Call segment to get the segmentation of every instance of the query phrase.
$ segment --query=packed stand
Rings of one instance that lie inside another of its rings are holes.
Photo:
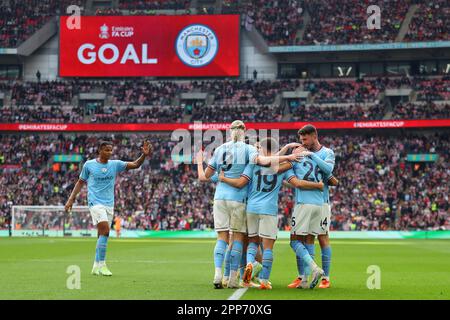
[[[414,78],[414,89],[417,93],[417,101],[434,101],[445,100],[450,101],[450,76],[446,76],[441,78]]]
[[[409,41],[413,42],[418,41],[446,41],[450,40],[450,4],[448,0],[432,0],[430,1],[416,1],[419,6],[412,19],[409,26],[409,29],[405,36],[404,41]]]
[[[123,15],[122,11],[120,9],[110,8],[101,8],[97,9],[96,8],[95,15],[98,16],[119,16]]]
[[[122,107],[113,107],[104,107],[97,111],[91,118],[91,123],[178,123],[182,122],[184,114],[184,109],[180,106],[149,106],[144,108]]]
[[[323,139],[323,144],[331,147],[337,156],[334,175],[340,179],[339,187],[333,188],[331,193],[333,218],[331,225],[331,230],[427,230],[450,229],[449,202],[448,196],[450,191],[448,179],[450,174],[448,150],[450,146],[447,133],[427,137],[421,136],[398,137],[390,136],[374,136],[365,138],[349,136]],[[439,160],[435,163],[411,163],[404,161],[407,153],[435,153],[439,155]]]
[[[282,91],[293,91],[298,87],[299,83],[298,81],[284,80],[270,81],[266,80],[260,81],[254,81],[250,80],[246,81],[227,80],[223,81],[216,81],[208,83],[203,83],[206,90],[215,95],[214,104],[230,105],[241,104],[253,105],[257,104],[262,105],[275,103],[274,102],[276,95]],[[197,84],[197,86],[202,84]]]
[[[450,119],[450,103],[439,103],[428,102],[424,103],[400,103],[396,105],[393,109],[392,119]]]
[[[56,106],[46,107],[15,106],[13,107],[4,107],[0,108],[0,123],[82,123],[84,119],[83,110],[78,107],[68,107],[64,108]]]
[[[79,175],[80,165],[73,163],[63,163],[55,168],[51,161],[53,154],[81,154],[88,159],[95,158],[97,154],[98,141],[102,139],[113,140],[115,145],[114,158],[131,161],[139,157],[141,144],[144,139],[149,139],[154,148],[152,158],[144,164],[141,170],[127,172],[117,177],[116,183],[122,187],[116,189],[116,197],[115,212],[120,213],[127,228],[144,230],[193,229],[207,229],[212,227],[212,215],[209,209],[212,203],[214,189],[210,186],[198,183],[194,177],[192,166],[174,166],[170,153],[176,142],[170,142],[168,136],[133,134],[104,137],[98,134],[80,135],[66,135],[48,134],[44,135],[0,135],[0,164],[19,164],[20,170],[0,169],[0,219],[3,223],[0,229],[7,229],[8,217],[12,204],[37,205],[53,204],[64,205]],[[78,198],[77,205],[86,205],[86,188],[83,188]],[[81,229],[86,226],[78,219],[78,225],[74,225],[77,221],[72,221],[71,229]],[[63,226],[56,221],[50,224],[59,229]],[[93,227],[89,218],[89,228]]]
[[[330,121],[363,120],[382,120],[386,113],[386,106],[382,103],[381,103],[370,106],[355,105],[345,106],[329,106],[309,105],[299,106],[291,109],[291,115],[289,121]]]
[[[39,29],[53,17],[59,15],[66,14],[66,8],[70,5],[78,5],[83,9],[84,1],[80,0],[22,0],[20,1],[1,1],[0,6],[0,48],[16,48]]]
[[[189,9],[190,5],[190,0],[130,0],[132,1],[125,0],[121,0],[119,4],[119,10],[126,10],[134,11],[138,10],[141,11],[143,10],[148,11],[148,10],[152,11],[157,10],[182,10]]]
[[[304,1],[298,0],[285,0],[287,1],[272,0],[268,1],[264,0],[252,0],[243,7],[245,26],[248,30],[255,26],[266,40],[269,45],[274,46],[294,45],[298,43],[297,33],[303,26],[303,19],[302,15],[303,11]]]
[[[379,94],[385,87],[383,83],[378,79],[376,80],[366,80],[344,81],[328,81],[324,80],[316,81],[305,81],[303,87],[305,91],[310,91],[314,98],[314,103],[322,104],[333,103],[365,103],[376,102]]]
[[[135,105],[171,105],[172,101],[179,92],[180,88],[175,82],[164,82],[152,83],[140,80],[138,81],[127,81],[115,82],[111,81],[106,83],[106,90],[107,94],[112,96],[113,98],[112,104],[117,106],[126,105],[124,106]]]
[[[277,105],[214,105],[212,106],[203,106],[202,108],[194,109],[193,108],[191,122],[195,121],[212,122],[231,122],[237,119],[244,121],[255,122],[278,122],[282,120],[283,115],[282,108]]]
[[[195,165],[177,164],[172,161],[171,154],[175,142],[170,141],[168,135],[128,134],[107,135],[93,134],[58,135],[54,134],[30,135],[0,135],[0,164],[18,165],[19,169],[0,169],[0,223],[0,229],[7,228],[7,217],[12,204],[31,205],[64,205],[79,175],[80,164],[63,163],[58,167],[51,161],[53,154],[82,154],[87,160],[96,157],[98,141],[105,138],[114,142],[114,158],[129,161],[138,157],[143,139],[148,138],[154,146],[154,154],[140,170],[123,173],[117,179],[115,212],[123,218],[124,229],[151,230],[211,230],[213,226],[212,207],[214,191],[214,183],[198,183]],[[429,136],[339,135],[321,136],[321,143],[333,149],[336,155],[334,174],[340,181],[339,187],[331,188],[332,214],[331,230],[433,230],[450,228],[449,211],[449,150],[448,132]],[[293,190],[284,188],[280,195],[279,228],[288,231],[293,205]],[[411,163],[404,161],[407,153],[437,153],[440,159],[435,163]],[[83,229],[87,220],[72,221],[71,229]],[[77,198],[77,205],[86,205],[86,187]],[[282,144],[295,141],[295,136],[283,136],[281,140]],[[61,228],[57,220],[52,224],[57,228]]]
[[[311,20],[307,27],[301,45],[335,44],[379,43],[393,42],[398,34],[400,30],[402,22],[408,11],[411,2],[410,0],[400,1],[395,0],[373,1],[367,1],[351,0],[347,1],[333,0],[306,1],[306,8],[311,16]],[[379,29],[368,29],[367,24],[368,15],[367,8],[371,5],[377,5],[380,7],[381,21],[381,25]]]
[[[47,81],[43,82],[18,82],[13,85],[11,89],[11,105],[70,105],[72,101],[73,96],[78,93],[77,87],[73,82],[57,81]]]

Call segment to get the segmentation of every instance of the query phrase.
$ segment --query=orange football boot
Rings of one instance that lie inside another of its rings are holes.
[[[294,281],[287,286],[289,288],[294,288],[294,289],[298,287],[301,283],[302,279],[301,277],[297,277]]]
[[[267,281],[262,281],[259,287],[258,288],[258,289],[263,290],[272,290],[272,286],[271,285],[268,281],[266,282]]]
[[[319,284],[319,288],[330,288],[331,285],[329,280],[328,280],[324,278],[323,278],[320,285]]]
[[[252,263],[248,263],[246,266],[242,279],[245,284],[248,285],[250,284],[252,277],[253,269],[253,265]]]

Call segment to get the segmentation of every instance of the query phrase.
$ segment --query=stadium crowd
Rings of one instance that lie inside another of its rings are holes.
[[[66,8],[70,5],[79,5],[82,10],[84,1],[80,0],[22,0],[20,1],[0,1],[0,48],[16,48],[40,28],[46,24],[51,18],[61,14],[66,14]]]
[[[446,100],[450,100],[450,76],[446,76],[441,78],[415,78],[413,82],[413,89],[417,92],[418,97],[416,98],[420,101]]]
[[[299,106],[295,108],[291,108],[292,118],[291,116],[290,121],[333,121],[356,120],[382,120],[386,112],[385,104],[379,103],[381,104],[376,104],[366,107],[358,104],[346,106],[323,106],[317,105]]]
[[[191,122],[195,121],[212,122],[230,122],[238,118],[244,121],[254,122],[271,121],[278,122],[282,120],[283,114],[282,108],[278,105],[224,105],[206,106],[193,110],[192,115]]]
[[[235,0],[224,0],[218,8],[198,8],[198,14],[230,13],[243,14],[242,23],[248,29],[255,27],[271,46],[299,45],[372,43],[389,42],[395,41],[408,10],[412,4],[419,4],[407,31],[404,41],[432,41],[449,40],[450,6],[446,0],[425,1],[421,0],[385,0],[372,3],[354,0],[345,1],[333,0],[317,0],[313,1],[297,0],[280,1],[276,0],[252,0],[240,3]],[[85,0],[65,0],[61,1],[51,0],[24,0],[22,1],[9,1],[0,3],[0,47],[9,48],[16,48],[53,17],[66,13],[66,8],[73,4],[80,6],[84,14]],[[157,15],[159,10],[181,10],[186,14],[191,14],[191,0],[134,0],[132,1],[120,1],[118,7],[102,7],[95,11],[95,15]],[[383,19],[381,29],[367,29],[367,9],[368,5],[379,5]],[[305,12],[309,12],[310,20],[301,39],[300,31],[305,25]]]
[[[306,29],[302,45],[337,44],[374,43],[381,42],[393,42],[400,30],[402,22],[408,11],[411,1],[409,0],[402,1],[392,0],[376,1],[372,2],[353,0],[345,1],[331,0],[306,1],[306,8],[311,16],[311,20]],[[380,28],[368,29],[367,24],[368,15],[367,12],[368,5],[378,5],[382,18]]]
[[[360,80],[338,81],[325,80],[315,81],[305,81],[303,85],[304,90],[311,92],[314,97],[314,103],[352,103],[375,102],[381,90],[384,89],[384,85],[381,79],[377,79],[375,80]]]
[[[134,123],[201,121],[223,122],[242,116],[243,120],[250,121],[349,120],[381,120],[388,110],[379,100],[384,89],[409,88],[416,92],[418,102],[426,102],[426,104],[414,103],[401,104],[393,107],[395,119],[418,119],[428,115],[434,118],[448,118],[448,106],[445,102],[450,100],[450,77],[445,77],[383,78],[348,80],[264,80],[260,81],[218,80],[181,82],[165,81],[154,82],[138,81],[90,81],[84,80],[32,82],[13,81],[0,83],[0,91],[4,93],[7,103],[0,107],[0,122],[61,122]],[[305,109],[297,104],[286,109],[279,96],[282,92],[299,90],[310,91],[313,104]],[[207,105],[205,99],[203,103],[189,104],[189,108],[178,100],[182,93],[206,93],[213,105]],[[78,98],[80,93],[106,93],[106,99],[94,108],[82,105]],[[441,106],[434,101],[444,101]],[[83,118],[87,115],[93,116],[89,118]]]
[[[190,0],[120,0],[119,3],[119,9],[122,10],[181,10],[188,9],[190,5]]]
[[[418,7],[409,26],[409,29],[405,37],[404,41],[433,41],[450,40],[450,3],[446,0],[432,0],[430,1],[415,1],[418,5]]]
[[[53,154],[82,154],[86,159],[95,158],[98,142],[102,137],[114,141],[114,158],[128,161],[138,157],[141,142],[146,138],[154,145],[154,154],[140,170],[123,173],[117,179],[115,212],[122,217],[124,228],[143,230],[209,229],[213,227],[212,206],[214,187],[212,183],[203,184],[197,181],[195,165],[175,163],[170,154],[175,144],[167,135],[129,134],[117,134],[106,136],[99,134],[52,134],[30,135],[6,134],[0,136],[0,223],[0,230],[7,227],[7,218],[12,204],[29,205],[64,205],[79,175],[80,165],[76,163],[53,163]],[[336,158],[335,176],[340,180],[340,185],[331,191],[333,213],[332,230],[413,230],[450,228],[448,195],[450,194],[449,185],[448,149],[450,145],[445,132],[428,136],[344,135],[322,136],[321,143],[335,150]],[[289,219],[293,206],[293,190],[283,188],[280,197],[279,228],[286,230],[290,227]],[[437,163],[410,163],[405,161],[406,153],[435,153],[439,155]],[[78,198],[77,205],[86,205],[86,189],[84,188]],[[281,136],[281,143],[295,142],[295,136]],[[81,218],[72,222],[71,228],[82,228]]]
[[[450,119],[450,104],[446,103],[441,104],[430,102],[425,103],[400,103],[395,106],[393,110],[392,118],[395,119]]]
[[[183,121],[184,109],[179,106],[148,106],[143,109],[139,109],[131,107],[113,107],[104,107],[100,110],[96,110],[96,112],[91,119],[91,123],[179,123]]]
[[[243,7],[244,19],[247,25],[246,27],[250,28],[254,25],[261,33],[269,45],[276,46],[292,45],[298,43],[297,33],[303,26],[303,20],[302,16],[303,10],[303,1],[299,0],[288,0],[284,1],[272,0],[252,0]]]

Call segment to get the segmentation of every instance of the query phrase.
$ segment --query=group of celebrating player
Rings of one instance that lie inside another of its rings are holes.
[[[213,205],[214,227],[218,235],[214,253],[215,274],[213,283],[215,288],[257,287],[261,289],[273,289],[269,280],[274,257],[273,248],[278,234],[278,195],[282,185],[286,184],[295,189],[295,206],[291,219],[292,223],[290,244],[297,258],[298,277],[287,287],[292,288],[315,288],[322,278],[320,288],[330,288],[329,276],[331,260],[331,250],[328,236],[330,216],[329,185],[337,185],[338,181],[332,175],[335,161],[334,152],[319,144],[316,127],[308,124],[298,131],[299,143],[290,143],[279,150],[278,142],[272,138],[266,138],[253,146],[244,142],[246,129],[245,124],[239,119],[230,124],[231,140],[218,147],[209,161],[207,168],[203,169],[203,155],[201,151],[197,156],[197,167],[200,181],[212,181],[217,183]],[[88,187],[88,203],[94,224],[98,230],[98,237],[92,274],[96,275],[111,276],[112,274],[106,266],[106,251],[114,205],[114,187],[116,175],[120,172],[139,168],[152,151],[152,146],[146,140],[142,148],[142,155],[133,162],[110,160],[113,147],[111,142],[102,141],[99,146],[99,157],[88,161],[84,164],[79,178],[65,206],[66,211],[70,212],[77,196],[85,183]],[[322,269],[314,262],[314,236],[318,237],[322,253]],[[225,271],[221,271],[225,262]],[[285,155],[291,149],[291,154]]]
[[[316,127],[308,124],[298,131],[299,143],[290,143],[279,150],[278,142],[272,138],[266,138],[253,146],[244,142],[246,127],[242,121],[236,120],[230,125],[231,140],[216,148],[204,171],[203,166],[203,155],[201,151],[197,156],[199,181],[211,181],[217,183],[213,204],[214,227],[218,235],[214,253],[215,274],[213,283],[215,288],[223,288],[256,287],[260,289],[273,289],[269,280],[274,257],[273,250],[278,230],[278,195],[283,183],[295,189],[295,205],[291,220],[291,247],[296,254],[298,277],[287,287],[292,288],[315,288],[321,279],[320,288],[330,288],[329,276],[331,260],[331,250],[328,236],[330,216],[329,185],[337,185],[338,181],[332,174],[335,158],[332,150],[319,144]],[[318,237],[322,253],[322,269],[314,262],[314,236]],[[225,262],[224,272],[221,271]],[[291,149],[291,154],[285,155]]]

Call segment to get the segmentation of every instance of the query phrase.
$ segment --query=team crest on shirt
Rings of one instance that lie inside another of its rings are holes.
[[[219,44],[217,37],[212,29],[207,26],[199,24],[196,24],[185,27],[178,35],[175,45],[177,54],[180,60],[185,64],[192,67],[202,67],[209,64],[215,57],[217,53]]]

